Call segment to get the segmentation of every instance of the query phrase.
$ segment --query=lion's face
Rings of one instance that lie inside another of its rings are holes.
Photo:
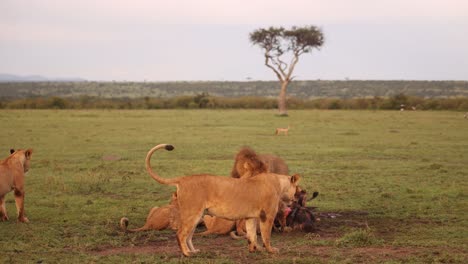
[[[31,159],[32,154],[32,150],[30,149],[27,150],[18,150],[23,153],[20,154],[23,155],[24,155],[24,161],[23,166],[24,172],[25,174],[28,170],[29,172]]]
[[[24,166],[24,171],[25,173],[29,171],[30,167],[30,160],[26,160],[26,163],[25,161],[23,168]]]
[[[300,177],[298,174],[296,174],[287,178],[289,178],[289,181],[286,188],[287,188],[286,191],[284,191],[282,196],[281,199],[286,205],[290,205],[294,200],[294,199],[296,192],[297,185],[299,181]]]
[[[23,170],[25,174],[30,168],[30,162],[32,153],[32,149],[24,150],[20,149],[16,150],[14,149],[10,149],[10,154],[12,154],[14,159],[18,159],[22,162],[23,166]]]

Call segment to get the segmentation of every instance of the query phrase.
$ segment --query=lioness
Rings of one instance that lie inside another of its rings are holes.
[[[25,192],[24,188],[25,178],[25,173],[29,170],[32,153],[32,149],[22,150],[17,150],[15,151],[12,149],[9,156],[4,160],[0,162],[0,220],[5,221],[9,219],[5,205],[5,195],[13,189],[14,193],[19,222],[29,222],[28,218],[25,216],[24,207],[24,200]]]
[[[180,220],[177,236],[179,246],[185,257],[197,252],[192,243],[192,239],[195,228],[204,213],[232,220],[245,219],[250,252],[257,250],[257,241],[256,224],[258,218],[264,247],[271,253],[278,251],[270,245],[271,230],[280,199],[292,201],[300,175],[290,176],[264,173],[251,177],[238,179],[204,174],[179,177],[170,179],[163,178],[153,171],[150,164],[151,155],[158,149],[174,150],[174,146],[166,144],[159,144],[151,149],[146,156],[145,164],[147,171],[153,179],[162,184],[177,186],[177,197]]]
[[[280,157],[270,154],[257,154],[254,150],[249,147],[244,147],[236,154],[233,167],[231,173],[231,177],[237,178],[246,177],[251,177],[261,173],[271,173],[287,175],[288,173],[288,167],[284,161]],[[230,232],[231,237],[238,239],[241,237],[245,236],[245,221],[239,220],[235,222],[215,217],[204,217],[203,221],[209,223],[205,225],[207,230],[196,235],[222,234],[226,234]],[[279,204],[279,209],[275,221],[280,223],[280,230],[282,231],[286,229],[286,217],[283,211],[285,207],[281,201]],[[234,226],[235,231],[231,232]]]
[[[148,230],[161,230],[169,228],[176,230],[178,225],[178,219],[177,198],[176,193],[174,193],[171,200],[170,204],[166,205],[162,207],[153,207],[150,211],[148,215],[145,223],[143,227],[138,228],[134,229],[127,229],[129,222],[128,218],[124,217],[120,219],[120,225],[123,231],[130,232],[136,232]]]
[[[264,172],[287,175],[289,171],[287,164],[280,157],[270,154],[257,154],[254,150],[249,147],[243,147],[236,155],[233,167],[231,173],[231,177],[237,178],[250,177]],[[280,232],[286,229],[285,211],[286,207],[280,200],[278,207],[278,212],[275,218],[276,222],[280,223]],[[240,235],[245,235],[242,229],[241,223],[237,222],[236,225],[236,232]],[[237,237],[232,232],[231,233],[231,237]]]

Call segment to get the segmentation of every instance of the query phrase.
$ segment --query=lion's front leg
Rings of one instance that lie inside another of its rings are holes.
[[[5,204],[5,202],[4,195],[2,196],[0,196],[0,221],[7,221],[9,220],[6,209]]]
[[[25,216],[24,207],[24,199],[25,195],[24,191],[15,189],[14,192],[15,199],[17,211],[18,213],[18,221],[21,222],[25,223],[29,222],[28,218]]]
[[[246,235],[248,242],[249,252],[253,252],[257,250],[258,249],[257,244],[257,219],[255,218],[249,218],[251,219],[246,219],[245,223],[246,227]]]

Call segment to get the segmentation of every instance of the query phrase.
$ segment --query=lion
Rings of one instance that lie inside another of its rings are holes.
[[[267,172],[286,175],[288,174],[288,167],[284,161],[277,156],[269,154],[257,155],[250,147],[243,147],[236,155],[234,165],[231,172],[231,177],[237,178],[254,176],[261,173],[269,173]],[[223,235],[229,233],[232,238],[238,239],[245,236],[245,221],[240,220],[232,221],[216,217],[204,216],[203,221],[207,230],[196,235],[203,235],[216,234]],[[280,211],[279,209],[277,217],[283,219],[281,222],[282,223],[281,230],[283,230],[286,224],[286,221],[281,209]],[[281,203],[279,206],[283,209],[285,208]]]
[[[215,234],[222,235],[227,234],[232,231],[236,225],[236,221],[234,221],[226,219],[208,215],[204,215],[202,219],[203,222],[206,228],[206,230],[202,232],[198,233],[194,233],[197,235],[201,235],[202,236],[211,234]]]
[[[292,201],[297,184],[300,179],[298,174],[291,176],[268,173],[262,173],[253,177],[239,178],[225,177],[206,174],[186,176],[168,179],[160,177],[157,173],[152,170],[150,163],[151,156],[156,150],[163,149],[170,151],[174,149],[173,145],[159,144],[148,152],[145,160],[146,170],[153,179],[162,184],[176,186],[177,200],[180,219],[176,237],[180,248],[185,257],[199,251],[193,247],[192,239],[195,229],[204,213],[230,220],[246,219],[246,227],[249,252],[257,251],[257,221],[259,221],[260,231],[264,247],[270,254],[279,251],[270,244],[271,231],[274,219],[277,212],[279,200]]]
[[[261,173],[265,172],[285,175],[289,175],[289,170],[287,165],[280,157],[270,154],[258,154],[249,147],[243,147],[238,153],[235,157],[234,165],[231,171],[231,177],[236,178],[247,177],[255,175]]]
[[[24,223],[29,221],[25,214],[24,206],[25,190],[24,186],[25,182],[25,173],[29,171],[32,154],[32,149],[22,150],[17,150],[11,149],[10,154],[7,158],[0,162],[0,220],[5,221],[9,220],[5,205],[5,195],[11,191],[14,191],[14,193],[17,211],[17,220]]]
[[[177,198],[176,193],[173,193],[172,198],[170,204],[166,205],[162,207],[153,207],[150,211],[148,215],[145,223],[142,227],[134,229],[128,229],[129,219],[125,217],[121,218],[120,222],[120,226],[124,232],[136,232],[150,230],[163,230],[169,228],[173,230],[177,230],[178,223],[178,219]]]
[[[286,204],[284,202],[280,201],[278,205],[278,210],[274,222],[273,229],[280,232],[289,231],[294,230],[287,225],[287,218],[290,212],[291,212],[291,208]],[[245,228],[245,220],[237,220],[235,223],[235,230],[230,229],[229,235],[234,239],[238,240],[246,237]],[[296,186],[296,189],[292,203],[293,205],[298,203],[305,199],[305,191],[298,186]],[[213,217],[212,223],[210,227],[207,227],[208,230],[206,231],[209,235],[209,229],[220,229],[221,226],[227,226],[227,223],[225,223],[219,218]]]
[[[258,154],[252,149],[248,147],[243,147],[238,153],[235,157],[235,161],[231,173],[231,177],[237,178],[246,177],[250,177],[265,172],[269,173],[273,173],[285,175],[289,175],[289,170],[287,165],[284,160],[277,156],[270,154]],[[279,230],[281,231],[285,230],[286,224],[284,212],[286,206],[280,202],[278,206],[278,212],[275,220],[281,224]],[[236,230],[238,235],[245,235],[241,228],[237,225]],[[231,237],[235,238],[235,236],[231,231]]]

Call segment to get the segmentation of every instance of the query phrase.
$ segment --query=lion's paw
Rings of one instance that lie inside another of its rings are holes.
[[[266,250],[270,253],[276,254],[279,253],[279,249],[274,247],[269,247],[271,248]]]
[[[26,217],[21,217],[23,218],[19,218],[18,221],[24,223],[28,223],[29,221],[30,220]]]

